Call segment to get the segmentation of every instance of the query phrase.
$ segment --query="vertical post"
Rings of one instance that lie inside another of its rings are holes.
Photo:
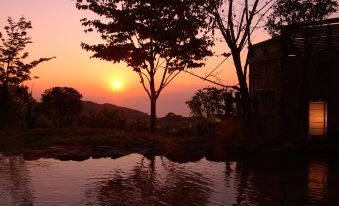
[[[303,70],[302,75],[303,73],[302,90],[302,101],[301,99],[302,104],[301,107],[302,123],[306,123],[301,125],[302,126],[301,128],[302,130],[300,134],[305,137],[306,137],[307,139],[308,135],[309,126],[307,122],[308,122],[309,102],[309,93],[310,86],[309,82],[310,56],[311,56],[310,33],[309,29],[305,26],[304,37],[304,49]]]
[[[237,112],[237,116],[241,116],[242,111],[242,107],[241,96],[240,92],[236,92],[235,95],[235,99]]]
[[[232,108],[233,103],[233,99],[232,94],[231,92],[227,92],[226,94],[225,103],[225,114],[226,116],[230,116],[233,110],[233,106]]]
[[[328,25],[327,28],[327,36],[326,40],[327,44],[327,49],[330,51],[332,48],[332,29],[330,25]]]

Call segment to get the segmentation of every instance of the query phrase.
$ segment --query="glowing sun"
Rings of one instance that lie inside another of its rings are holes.
[[[112,89],[116,91],[120,91],[122,89],[123,85],[121,81],[113,81],[112,84]]]

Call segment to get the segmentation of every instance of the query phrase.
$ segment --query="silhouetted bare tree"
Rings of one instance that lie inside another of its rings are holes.
[[[268,13],[274,2],[274,0],[210,0],[206,1],[205,8],[206,12],[209,14],[213,21],[214,25],[221,33],[223,38],[230,50],[238,79],[243,107],[242,111],[246,117],[250,114],[250,97],[247,83],[248,65],[248,52],[250,49],[246,50],[246,48],[250,48],[252,44],[252,33],[258,28],[263,17]]]
[[[209,48],[213,43],[205,32],[208,27],[204,14],[197,5],[204,1],[174,0],[164,0],[160,1],[146,0],[142,1],[128,0],[100,0],[96,1],[88,0],[77,0],[76,7],[81,10],[88,10],[97,14],[101,17],[95,20],[83,19],[82,22],[83,26],[88,27],[87,32],[95,30],[100,33],[104,43],[95,45],[82,44],[83,49],[94,52],[93,57],[109,61],[116,62],[123,61],[139,75],[141,84],[148,95],[151,103],[151,131],[156,131],[156,103],[159,96],[163,89],[184,69],[201,67],[205,57],[213,55]]]

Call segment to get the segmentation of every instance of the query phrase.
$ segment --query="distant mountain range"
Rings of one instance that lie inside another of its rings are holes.
[[[82,113],[87,114],[91,112],[97,113],[105,109],[111,110],[113,109],[119,111],[117,112],[123,115],[123,117],[124,117],[128,119],[138,119],[149,118],[149,115],[146,113],[136,110],[111,104],[107,103],[103,104],[99,104],[94,102],[88,101],[82,101],[83,109]]]

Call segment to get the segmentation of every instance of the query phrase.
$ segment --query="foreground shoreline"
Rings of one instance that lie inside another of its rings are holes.
[[[21,155],[27,160],[36,160],[42,158],[52,158],[62,160],[67,160],[82,161],[91,158],[109,158],[116,159],[130,154],[137,153],[143,155],[149,159],[154,159],[155,156],[164,156],[172,161],[181,163],[197,161],[203,158],[213,161],[232,161],[241,159],[267,157],[275,158],[280,157],[320,157],[325,156],[335,157],[339,153],[339,149],[331,143],[325,142],[318,142],[300,146],[300,145],[287,144],[277,145],[267,147],[250,144],[239,144],[223,138],[191,137],[173,137],[157,134],[130,132],[102,129],[80,128],[60,128],[58,129],[11,130],[0,132],[0,152],[6,156]]]

